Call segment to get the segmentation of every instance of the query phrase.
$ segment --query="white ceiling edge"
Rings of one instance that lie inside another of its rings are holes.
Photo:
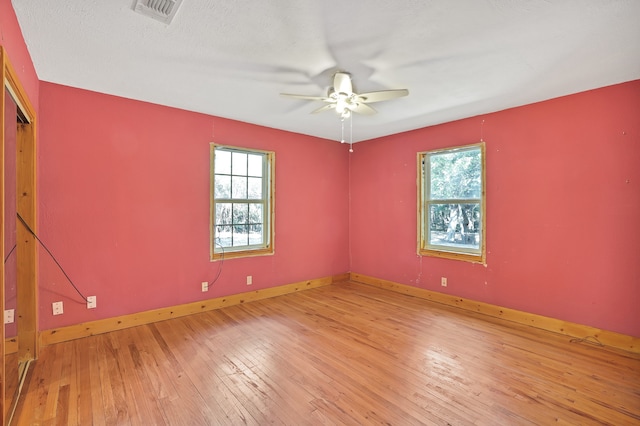
[[[340,120],[334,113],[308,114],[321,104],[280,97],[279,92],[324,95],[333,70],[351,71],[358,91],[408,88],[410,93],[407,98],[372,104],[379,112],[373,116],[355,116],[353,123],[353,142],[362,141],[507,109],[624,82],[640,79],[640,1],[628,0],[589,1],[436,0],[428,3],[414,1],[399,5],[380,0],[273,2],[185,0],[172,24],[166,25],[135,13],[133,0],[70,0],[63,2],[12,0],[16,13],[40,80],[332,140],[340,140]]]

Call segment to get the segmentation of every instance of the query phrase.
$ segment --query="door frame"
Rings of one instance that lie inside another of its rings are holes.
[[[5,49],[0,45],[0,68],[3,90],[8,90],[25,122],[16,124],[4,122],[5,107],[4,92],[0,104],[0,161],[3,165],[5,156],[14,154],[5,152],[4,125],[17,125],[16,154],[16,211],[35,233],[37,228],[36,199],[36,113],[17,75],[10,62]],[[37,242],[35,238],[17,218],[6,218],[4,214],[5,180],[3,171],[0,175],[0,232],[2,243],[0,247],[0,255],[4,260],[4,226],[5,220],[16,220],[17,287],[16,313],[18,318],[17,327],[18,357],[19,363],[37,359],[39,352],[38,325],[37,258]],[[5,329],[3,325],[0,335],[0,343],[2,362],[0,373],[0,401],[4,405],[6,380],[5,371]],[[5,308],[4,292],[5,288],[4,275],[4,262],[0,270],[0,303],[3,313]],[[3,405],[0,416],[4,425],[6,421]]]

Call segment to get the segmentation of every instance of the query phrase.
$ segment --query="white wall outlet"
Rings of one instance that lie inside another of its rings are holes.
[[[15,310],[13,309],[9,309],[4,311],[4,324],[9,324],[14,322],[15,318]]]
[[[88,296],[87,299],[87,309],[94,309],[97,307],[97,303],[96,296]]]
[[[247,276],[246,281],[247,285],[252,285],[252,276]]]
[[[447,278],[445,277],[441,277],[441,286],[446,287],[447,287]]]
[[[207,282],[202,282],[201,285],[202,292],[207,292],[209,288],[209,283]]]
[[[63,302],[61,301],[57,302],[54,302],[52,303],[53,315],[58,315],[63,314]]]

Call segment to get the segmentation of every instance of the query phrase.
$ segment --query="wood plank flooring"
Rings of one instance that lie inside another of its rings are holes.
[[[16,393],[18,389],[19,383],[18,353],[12,353],[5,355],[5,398],[3,406],[5,416],[8,420],[10,410],[13,408],[14,401],[16,397]]]
[[[640,424],[640,356],[612,351],[520,325],[493,321],[411,297],[356,283],[346,282],[265,300],[44,347],[39,360],[31,366],[13,424],[22,425],[316,425],[320,424],[465,425],[629,425]]]

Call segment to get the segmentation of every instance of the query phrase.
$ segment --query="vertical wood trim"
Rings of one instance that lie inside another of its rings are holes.
[[[481,263],[486,266],[486,255],[487,251],[486,242],[487,229],[486,224],[487,224],[486,215],[487,196],[486,189],[487,185],[486,184],[486,143],[481,139],[480,145],[481,149],[481,162],[482,184],[482,203],[481,208],[482,224],[481,245],[482,243]]]
[[[421,252],[423,247],[424,235],[425,230],[423,228],[424,224],[423,217],[424,212],[423,211],[424,205],[423,198],[424,168],[421,164],[425,157],[424,152],[418,152],[417,155],[417,208],[417,252],[418,256],[422,256]]]
[[[37,241],[33,235],[19,223],[17,229],[17,257],[19,261],[17,265],[17,310],[19,314],[17,325],[19,348],[19,361],[36,359],[39,353],[38,340],[38,295],[36,283],[37,279]],[[36,167],[35,122],[33,118],[30,124],[19,124],[17,131],[17,201],[16,205],[17,211],[34,232],[37,228],[36,205]]]
[[[6,54],[4,48],[0,46],[1,79],[3,90],[0,112],[1,116],[0,127],[1,138],[0,157],[3,166],[0,181],[0,227],[2,264],[0,282],[0,302],[3,312],[5,307],[4,292],[5,288],[4,275],[4,244],[5,240],[4,229],[5,220],[17,220],[4,217],[5,191],[4,170],[5,142],[4,137],[5,125],[16,125],[15,121],[4,123],[5,107],[4,101],[5,97],[4,91],[8,90],[27,122],[17,127],[16,154],[16,197],[16,210],[34,230],[36,226],[36,120],[35,111]],[[17,258],[17,278],[18,350],[19,360],[28,362],[38,356],[37,292],[36,269],[37,248],[33,237],[21,226],[17,226],[16,254]],[[0,350],[2,358],[2,365],[0,369],[0,422],[3,426],[7,422],[5,354],[6,349],[4,326],[0,335]]]
[[[3,92],[0,102],[0,164],[2,164],[0,176],[0,237],[1,241],[0,254],[2,261],[2,266],[0,266],[0,304],[3,313],[5,308],[5,277],[4,260],[5,256],[4,247],[5,240],[4,229],[5,220],[4,215],[5,205],[4,198],[4,155],[5,139],[4,135],[5,97],[4,89],[5,75],[5,57],[4,48],[0,45],[0,81],[2,81]],[[3,324],[0,334],[0,350],[2,361],[0,369],[0,424],[6,425],[5,410],[5,384],[6,380],[5,369],[5,328]]]
[[[36,207],[36,116],[31,103],[24,89],[5,52],[3,52],[3,87],[8,88],[11,92],[20,110],[29,122],[17,126],[16,157],[17,164],[16,183],[17,195],[16,206],[17,212],[35,232],[37,228]],[[38,354],[37,292],[36,269],[37,248],[35,238],[20,223],[17,227],[16,255],[17,259],[17,310],[18,318],[17,325],[19,362],[37,358]]]

